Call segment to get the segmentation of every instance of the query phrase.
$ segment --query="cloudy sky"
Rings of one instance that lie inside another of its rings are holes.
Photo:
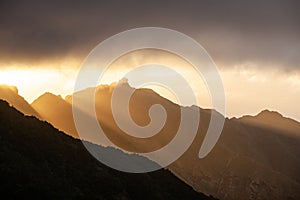
[[[31,101],[47,89],[53,93],[65,95],[71,91],[74,78],[80,65],[88,54],[98,43],[115,34],[133,28],[151,26],[165,27],[185,33],[199,42],[208,52],[219,68],[224,84],[227,101],[227,110],[228,116],[240,116],[244,114],[254,114],[263,109],[277,110],[287,116],[300,120],[300,110],[298,104],[300,97],[300,2],[287,0],[277,1],[186,1],[157,0],[147,1],[115,0],[103,1],[29,1],[20,2],[8,1],[0,1],[0,83],[16,84],[27,100]]]

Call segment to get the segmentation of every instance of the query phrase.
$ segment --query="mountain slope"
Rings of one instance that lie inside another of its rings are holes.
[[[199,130],[195,139],[191,146],[180,159],[168,167],[179,177],[197,190],[214,196],[221,199],[300,199],[300,123],[284,117],[278,113],[265,111],[260,115],[255,117],[251,117],[251,120],[244,120],[250,117],[237,119],[226,119],[222,134],[218,142],[213,150],[205,159],[198,159],[198,153],[210,121],[211,111],[193,107],[183,107],[188,112],[200,112],[201,121],[199,123]],[[115,85],[97,86],[96,93],[96,108],[98,120],[108,137],[118,146],[129,151],[138,152],[149,152],[160,148],[167,144],[175,136],[180,120],[180,111],[181,107],[161,97],[150,89],[140,89],[136,90],[131,99],[129,104],[131,117],[139,125],[144,126],[148,124],[150,120],[148,113],[150,106],[156,104],[163,105],[168,115],[168,118],[164,127],[158,134],[152,137],[145,139],[134,138],[129,136],[120,129],[115,122],[112,114],[111,105],[111,96]],[[127,83],[123,83],[121,92],[125,95],[133,90]],[[84,102],[84,96],[93,89],[88,89],[77,93]],[[72,96],[68,96],[65,100],[70,103],[72,100]],[[94,138],[86,138],[91,142]],[[121,117],[122,111],[117,111]],[[123,98],[118,99],[121,102]],[[63,112],[62,109],[57,112]]]
[[[222,134],[218,142],[213,150],[205,159],[198,159],[198,153],[210,121],[211,111],[193,107],[184,107],[189,112],[193,112],[197,109],[200,114],[199,131],[192,145],[184,154],[184,155],[169,167],[177,175],[197,190],[217,197],[221,199],[300,199],[300,175],[299,171],[300,165],[300,124],[284,117],[277,115],[270,117],[269,122],[262,118],[258,120],[262,123],[270,123],[265,126],[257,126],[256,124],[246,123],[242,120],[226,119]],[[96,91],[96,109],[99,121],[106,131],[109,138],[116,144],[129,151],[142,152],[153,151],[167,144],[175,135],[180,122],[180,107],[177,105],[161,97],[154,92],[148,89],[139,89],[134,92],[129,104],[130,112],[133,119],[137,124],[146,126],[149,121],[148,113],[151,105],[158,104],[163,105],[168,115],[168,118],[163,129],[156,135],[148,139],[138,139],[128,136],[119,129],[114,120],[110,106],[112,92],[114,85],[98,87]],[[124,82],[121,86],[123,95],[130,93],[134,89]],[[290,135],[287,131],[289,123],[293,123],[294,135]],[[279,130],[271,127],[273,119],[278,124],[282,123]],[[80,95],[83,99],[86,91],[82,91]],[[118,100],[122,101],[123,97]],[[121,111],[119,115],[123,115]]]
[[[47,121],[54,125],[55,127],[64,132],[69,134],[74,137],[78,137],[77,134],[75,126],[73,121],[72,110],[72,106],[67,102],[59,96],[54,95],[50,93],[45,93],[35,100],[31,105],[34,109],[38,112],[42,119]]]
[[[283,116],[279,113],[275,111],[264,110],[255,116],[249,116],[249,115],[239,118],[239,120],[247,124],[252,124],[250,125],[258,126],[264,128],[270,128],[274,130],[280,131],[285,133],[289,133],[293,135],[299,135],[299,123],[293,119],[287,118]]]
[[[85,149],[80,141],[72,138],[55,129],[49,124],[40,121],[33,117],[25,117],[18,111],[8,106],[6,102],[0,100],[0,177],[0,186],[1,195],[14,198],[72,199],[166,199],[211,199],[201,194],[197,193],[166,170],[160,170],[154,173],[140,174],[131,174],[119,172],[105,166],[94,159]],[[111,148],[96,147],[101,151],[117,151]]]
[[[221,136],[218,142],[210,154],[203,159],[198,159],[197,155],[203,136],[197,136],[191,147],[182,157],[169,167],[175,173],[196,189],[207,194],[211,194],[221,199],[300,199],[300,176],[299,172],[300,162],[300,139],[281,133],[246,124],[237,120],[229,120],[227,119]],[[206,121],[200,126],[207,128]]]
[[[0,99],[7,101],[8,103],[12,105],[17,109],[23,113],[27,115],[36,116],[38,116],[38,114],[27,102],[23,97],[18,94],[18,90],[15,86],[1,85],[0,86]]]

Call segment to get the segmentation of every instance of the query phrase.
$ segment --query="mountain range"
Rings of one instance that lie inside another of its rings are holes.
[[[94,159],[86,150],[81,141],[73,138],[56,129],[49,123],[43,122],[32,116],[24,116],[24,114],[9,106],[7,102],[0,100],[0,177],[0,186],[1,195],[7,199],[186,199],[213,199],[195,191],[189,186],[176,177],[170,171],[163,169],[150,173],[138,174],[134,174],[122,172],[112,169]],[[125,154],[121,151],[111,147],[102,147],[95,144],[95,150],[100,153],[109,152],[116,154],[120,154],[124,159],[141,156]]]
[[[134,138],[126,134],[119,128],[114,120],[110,104],[113,90],[116,84],[97,86],[95,97],[95,106],[99,123],[111,141],[117,146],[130,152],[148,152],[161,148],[174,138],[180,122],[180,109],[184,109],[188,112],[200,112],[199,130],[196,137],[189,149],[175,162],[167,167],[178,177],[198,191],[222,199],[300,199],[300,123],[294,120],[285,117],[277,112],[265,110],[255,116],[246,116],[239,118],[225,119],[225,124],[220,139],[208,156],[202,159],[198,159],[198,153],[210,121],[212,110],[199,108],[195,106],[182,107],[160,96],[150,89],[134,89],[127,82],[121,84],[123,95],[135,90],[129,104],[130,113],[134,121],[139,125],[144,126],[148,124],[150,120],[148,112],[151,105],[158,104],[162,105],[166,110],[168,117],[164,127],[158,134],[146,139]],[[31,105],[18,103],[24,101],[23,97],[17,97],[17,103],[12,101],[10,96],[1,95],[1,97],[25,114],[35,116],[50,123],[55,127],[78,139],[78,135],[73,121],[72,108],[72,95],[63,98],[52,94],[46,93],[34,101]],[[81,138],[102,145],[108,145],[92,138]],[[84,97],[90,89],[79,91],[76,95]],[[16,89],[11,88],[11,93],[18,96]],[[30,108],[31,112],[28,112],[28,105]],[[90,113],[84,113],[89,117]]]

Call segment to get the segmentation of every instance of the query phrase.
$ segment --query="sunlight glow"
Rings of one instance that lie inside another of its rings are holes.
[[[258,70],[248,64],[247,67],[239,66],[232,68],[224,68],[220,70],[220,74],[223,80],[226,97],[227,117],[239,117],[246,114],[254,115],[262,110],[267,109],[278,111],[285,116],[300,120],[300,111],[297,107],[300,97],[300,74],[294,74],[284,73],[272,69]],[[57,95],[65,96],[73,93],[73,89],[77,75],[78,69],[74,68],[8,68],[0,71],[0,84],[12,85],[17,87],[21,96],[22,96],[30,103],[47,91]],[[177,68],[183,76],[189,80],[193,80],[191,86],[194,90],[197,97],[202,108],[211,108],[210,96],[203,82],[195,77],[195,73],[189,71],[183,63],[177,62]],[[103,84],[108,84],[120,80],[133,66],[131,61],[122,58],[114,63],[111,70],[107,71],[101,82]],[[151,88],[164,97],[172,101],[177,103],[176,97],[164,88],[150,85],[146,88]],[[163,74],[168,79],[173,80],[173,77]],[[134,60],[135,64],[139,64],[140,61]],[[132,87],[138,87],[129,82]],[[183,89],[184,90],[183,86],[177,85]],[[173,61],[171,63],[176,67]],[[93,73],[97,73],[96,69]]]
[[[7,69],[9,70],[1,70],[0,75],[0,84],[12,85],[17,87],[20,95],[25,97],[28,102],[32,102],[34,100],[42,94],[46,92],[51,92],[55,94],[60,94],[64,96],[65,95],[72,93],[73,89],[74,82],[76,75],[76,70],[66,70],[44,69],[17,69],[13,70]]]

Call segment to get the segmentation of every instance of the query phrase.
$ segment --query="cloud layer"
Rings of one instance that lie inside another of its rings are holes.
[[[177,30],[192,36],[205,47],[220,67],[228,67],[252,62],[260,67],[276,67],[289,71],[298,70],[300,66],[300,28],[299,24],[300,20],[300,1],[180,1],[128,1],[73,1],[69,2],[53,1],[30,1],[21,2],[7,1],[0,1],[0,60],[7,65],[11,63],[34,63],[44,60],[56,62],[72,57],[82,60],[94,46],[108,37],[121,31],[137,27],[148,26],[156,26],[165,27]]]

